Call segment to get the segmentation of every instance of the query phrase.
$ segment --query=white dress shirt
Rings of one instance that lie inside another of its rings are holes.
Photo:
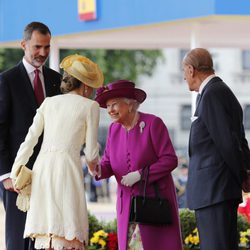
[[[35,72],[34,72],[36,68],[27,62],[25,58],[24,57],[22,61],[26,70],[28,75],[33,88],[34,90],[34,84]],[[37,69],[39,69],[40,73],[39,71],[39,76],[42,83],[43,91],[45,97],[46,97],[45,86],[43,72],[43,65],[42,65]]]

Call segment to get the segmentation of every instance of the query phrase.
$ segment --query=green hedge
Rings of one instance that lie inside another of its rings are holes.
[[[179,212],[181,225],[182,237],[183,241],[184,249],[199,249],[199,243],[198,245],[192,244],[185,244],[185,240],[190,234],[194,236],[194,235],[198,235],[197,234],[193,232],[197,226],[196,227],[196,223],[194,211],[192,211],[188,209],[180,209]],[[238,215],[238,228],[239,240],[241,237],[241,232],[248,232],[248,234],[247,238],[248,244],[242,244],[245,246],[240,248],[241,250],[250,249],[250,224],[246,219],[245,217],[239,214]],[[239,241],[239,246],[242,245]]]
[[[180,217],[182,234],[182,238],[185,239],[196,227],[196,222],[195,218],[194,211],[187,209],[180,209],[179,212]],[[240,234],[241,231],[245,231],[250,228],[250,223],[248,222],[247,222],[246,218],[239,214],[238,215],[238,233]]]
[[[195,212],[188,209],[180,209],[179,211],[181,226],[181,227],[184,249],[199,249],[199,244],[189,244],[185,243],[185,239],[189,236],[192,235],[196,235],[198,234],[193,232],[196,228],[196,222],[194,213]],[[97,219],[94,215],[89,214],[89,236],[90,240],[92,238],[94,233],[100,231],[98,230],[103,230],[107,233],[111,233],[117,231],[116,219],[109,222],[99,221]],[[241,234],[241,232],[247,232],[247,239],[248,243],[244,244],[244,247],[240,248],[241,249],[249,249],[250,245],[250,224],[246,219],[246,218],[239,214],[238,217],[238,228],[239,238]],[[87,249],[91,250],[95,250],[100,249],[107,250],[111,249],[106,246],[106,248],[101,248],[96,246],[92,246]],[[248,247],[245,246],[248,244],[249,243]],[[111,248],[113,249],[115,250],[116,248]],[[239,244],[240,246],[240,241]]]

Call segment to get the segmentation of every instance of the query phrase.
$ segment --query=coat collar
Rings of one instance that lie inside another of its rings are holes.
[[[209,78],[207,83],[206,81],[206,83],[202,89],[200,94],[200,92],[199,91],[200,98],[199,96],[199,100],[196,105],[196,111],[198,107],[203,95],[207,89],[211,87],[214,83],[219,82],[223,82],[222,79],[217,76],[212,77],[210,80]]]

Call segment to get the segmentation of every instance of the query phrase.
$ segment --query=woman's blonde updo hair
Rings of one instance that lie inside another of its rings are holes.
[[[79,88],[81,84],[82,84],[80,80],[77,79],[71,75],[70,75],[66,72],[65,71],[63,77],[60,88],[62,93],[66,94],[67,93],[75,89]]]

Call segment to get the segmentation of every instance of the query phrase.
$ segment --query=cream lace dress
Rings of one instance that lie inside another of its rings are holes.
[[[97,134],[99,119],[99,106],[96,102],[75,94],[66,94],[53,97],[46,98],[40,108],[38,109],[28,133],[17,154],[11,173],[11,178],[15,178],[15,170],[21,165],[25,165],[28,161],[33,152],[33,148],[37,143],[39,136],[44,133],[43,141],[40,152],[33,167],[30,206],[27,215],[24,237],[35,238],[35,249],[49,248],[51,242],[51,247],[57,250],[66,249],[84,249],[84,245],[88,244],[88,220],[84,188],[83,173],[80,158],[80,150],[82,145],[86,142],[85,154],[87,162],[97,159],[98,155]]]

